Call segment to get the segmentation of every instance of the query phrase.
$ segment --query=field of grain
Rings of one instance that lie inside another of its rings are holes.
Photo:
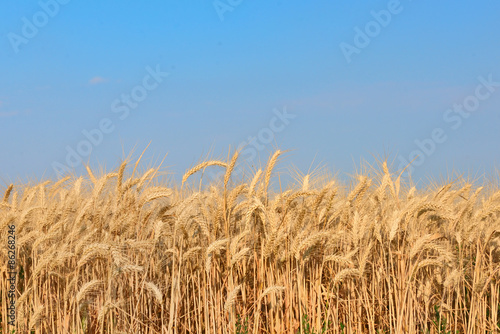
[[[276,151],[263,168],[242,181],[235,181],[231,175],[238,161],[238,152],[224,161],[206,161],[186,172],[180,185],[173,186],[157,182],[159,167],[138,174],[138,162],[125,163],[115,172],[99,175],[88,168],[86,177],[67,177],[57,181],[9,187],[0,202],[1,263],[0,288],[0,333],[11,333],[7,325],[7,250],[8,226],[15,225],[17,266],[16,299],[16,333],[373,333],[499,333],[500,326],[500,192],[496,183],[477,188],[463,179],[422,190],[401,181],[400,174],[390,172],[385,162],[378,169],[354,176],[351,184],[344,185],[320,176],[306,175],[295,186],[280,190],[274,170],[283,152]],[[221,167],[226,169],[224,178],[217,183],[199,182],[205,169]]]

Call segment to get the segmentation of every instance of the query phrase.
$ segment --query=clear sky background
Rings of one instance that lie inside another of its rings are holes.
[[[116,168],[124,157],[135,147],[134,158],[151,142],[146,154],[145,165],[157,165],[167,153],[164,169],[178,176],[205,157],[225,158],[228,150],[255,139],[246,146],[240,162],[249,165],[265,161],[276,147],[289,151],[280,162],[282,169],[294,165],[303,172],[321,165],[343,177],[354,171],[362,159],[373,162],[373,156],[389,156],[395,171],[419,153],[413,175],[417,179],[438,178],[452,170],[474,176],[494,173],[500,162],[500,2],[496,1],[312,1],[150,1],[136,2],[114,1],[5,1],[0,7],[0,186],[19,179],[57,177],[57,170],[67,168],[83,174],[79,159],[93,166],[106,165],[108,169]],[[85,131],[94,135],[93,143],[84,135]],[[155,81],[150,72],[160,71]]]

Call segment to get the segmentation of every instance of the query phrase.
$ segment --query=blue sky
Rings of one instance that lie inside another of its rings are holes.
[[[395,171],[418,155],[412,175],[417,179],[438,178],[452,170],[474,176],[493,174],[500,161],[500,30],[498,26],[499,1],[372,1],[368,2],[304,1],[150,1],[144,2],[43,0],[3,3],[0,17],[0,186],[16,180],[52,178],[67,170],[83,173],[81,161],[94,167],[104,165],[109,169],[117,167],[123,157],[135,148],[134,158],[151,142],[145,157],[145,166],[158,164],[166,154],[164,169],[178,176],[207,155],[216,158],[226,157],[228,148],[248,144],[240,161],[244,166],[265,162],[273,149],[292,150],[280,161],[283,170],[293,165],[303,172],[322,165],[342,177],[352,173],[362,160],[374,161],[373,156],[389,156]]]

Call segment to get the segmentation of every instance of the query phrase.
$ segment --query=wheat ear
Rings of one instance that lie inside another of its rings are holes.
[[[237,160],[239,156],[239,151],[236,151],[231,160],[230,163],[227,168],[224,178],[224,188],[226,192],[227,187],[231,174],[233,171]]]
[[[3,202],[6,203],[8,202],[8,199],[13,189],[13,184],[10,184],[7,189],[5,193],[3,198]]]
[[[125,160],[120,166],[118,173],[117,184],[117,192],[120,196],[122,193],[122,188],[124,173],[127,163]]]
[[[229,293],[225,303],[224,310],[227,312],[229,312],[231,308],[234,304],[236,302],[237,296],[240,291],[242,287],[242,285],[238,285]]]
[[[187,179],[192,175],[201,170],[209,166],[219,166],[227,168],[229,166],[225,163],[220,161],[212,160],[211,161],[207,161],[203,162],[187,171],[183,176],[182,180],[182,184],[184,184]]]
[[[269,182],[271,177],[272,171],[274,168],[277,162],[278,157],[282,154],[282,151],[278,150],[272,155],[267,165],[265,174],[264,183],[264,187],[263,192],[265,197],[267,195],[267,191],[269,186]]]
[[[97,180],[93,173],[91,169],[87,164],[86,166],[85,166],[90,178],[93,184],[96,184]]]
[[[79,302],[84,299],[89,293],[96,290],[98,286],[102,284],[104,282],[101,280],[96,280],[98,279],[87,282],[80,289],[76,295],[76,299],[77,303],[81,303]]]

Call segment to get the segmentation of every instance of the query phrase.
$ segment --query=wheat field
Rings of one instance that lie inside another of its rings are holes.
[[[116,171],[99,175],[88,168],[85,177],[72,176],[32,185],[14,185],[7,188],[0,203],[1,262],[0,299],[0,333],[144,333],[445,333],[500,333],[500,191],[494,182],[478,187],[463,179],[419,190],[382,162],[379,169],[357,174],[347,186],[320,175],[305,175],[294,185],[281,190],[275,168],[283,152],[278,150],[271,155],[267,164],[253,174],[238,180],[232,174],[238,162],[238,152],[228,157],[227,161],[205,161],[185,173],[179,185],[158,183],[159,167],[138,173],[139,158],[135,163],[125,162]],[[16,327],[8,327],[7,308],[7,227],[15,224],[17,265],[16,302]],[[202,182],[205,169],[225,168],[224,178],[217,182]]]

